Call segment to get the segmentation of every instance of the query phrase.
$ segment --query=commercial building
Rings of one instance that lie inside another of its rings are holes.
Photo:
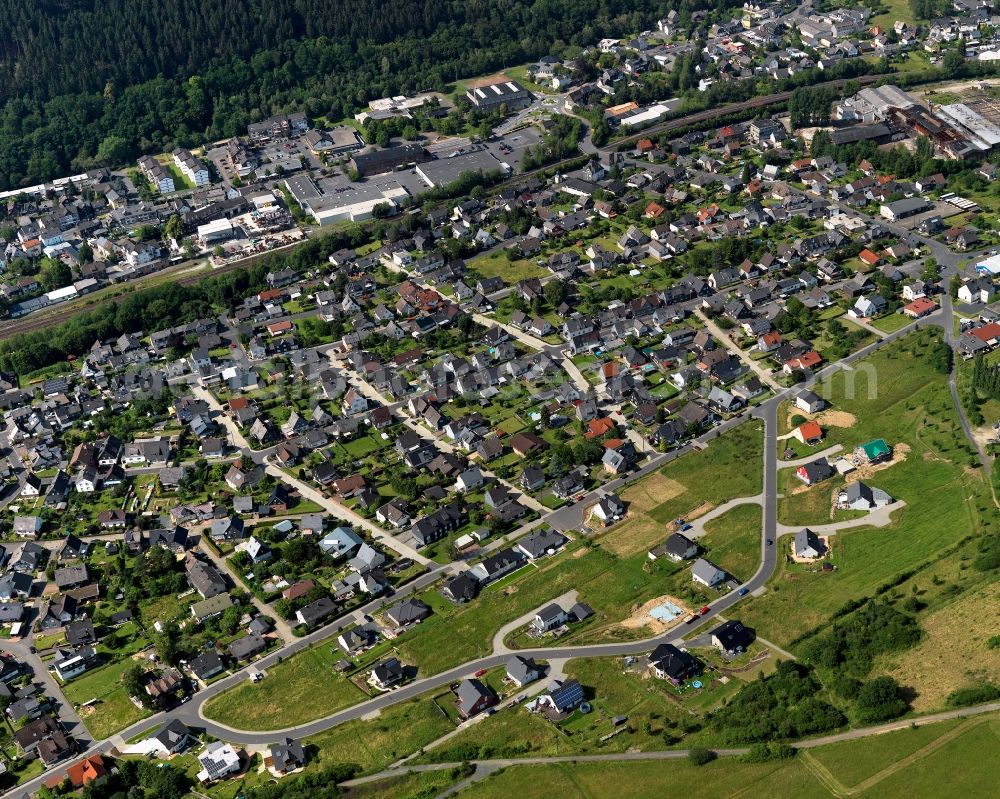
[[[532,94],[515,82],[502,76],[482,81],[467,90],[466,96],[472,105],[481,110],[491,111],[505,105],[509,111],[513,111],[525,108],[533,102],[534,98]]]
[[[1000,126],[985,117],[964,102],[940,106],[938,113],[946,122],[950,123],[969,139],[976,148],[984,152],[990,152],[1000,144]]]
[[[917,197],[903,199],[885,204],[880,207],[880,215],[891,222],[901,220],[931,209],[932,205],[922,198]]]
[[[396,212],[399,203],[410,194],[394,180],[373,180],[343,185],[332,181],[325,181],[322,187],[307,176],[297,176],[285,180],[286,187],[297,203],[322,227],[343,220],[358,221],[370,218],[374,215],[374,209],[380,205],[388,206],[390,212]]]
[[[453,183],[465,174],[474,173],[484,174],[492,172],[499,172],[506,176],[511,170],[509,165],[500,161],[488,151],[482,150],[427,162],[418,166],[416,170],[421,179],[431,188],[447,186]]]
[[[238,229],[231,219],[223,218],[198,226],[197,231],[197,237],[205,246],[234,238],[237,234]]]
[[[361,176],[374,175],[392,171],[400,168],[425,162],[430,160],[430,156],[420,144],[414,143],[410,143],[377,150],[366,153],[357,154],[349,161],[349,167],[354,170]]]

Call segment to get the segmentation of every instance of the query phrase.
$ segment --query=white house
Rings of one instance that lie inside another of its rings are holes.
[[[966,303],[981,303],[985,304],[993,301],[995,290],[991,281],[983,277],[975,279],[968,280],[959,287],[957,294],[959,300]]]
[[[614,523],[624,518],[626,513],[626,507],[619,497],[614,494],[607,494],[601,498],[599,502],[593,506],[590,515],[596,518],[606,525]]]
[[[691,571],[693,580],[698,583],[710,588],[714,587],[726,580],[726,573],[716,565],[703,558],[699,558],[692,565]]]
[[[881,489],[871,487],[859,481],[847,485],[841,490],[838,496],[838,508],[869,511],[892,504],[893,499],[888,493]]]
[[[561,626],[567,622],[569,617],[566,611],[557,604],[550,604],[537,612],[531,624],[534,629],[539,632],[547,632]]]
[[[854,318],[872,318],[884,312],[887,304],[884,298],[877,294],[866,297],[859,297],[854,304],[848,311],[848,315]]]
[[[466,492],[476,489],[483,484],[484,480],[482,473],[478,468],[474,467],[468,469],[457,477],[455,486],[457,491]]]
[[[804,390],[797,395],[795,403],[797,408],[807,413],[815,413],[821,410],[825,405],[825,401],[812,391]]]
[[[221,779],[240,770],[240,757],[230,744],[220,741],[216,741],[206,746],[204,752],[197,757],[202,768],[197,776],[200,782],[208,782]]]

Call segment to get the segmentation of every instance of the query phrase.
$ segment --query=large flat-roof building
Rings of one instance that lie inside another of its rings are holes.
[[[891,222],[894,222],[912,216],[931,209],[932,205],[921,197],[911,197],[884,204],[880,208],[880,215]]]
[[[505,105],[511,111],[518,110],[526,107],[533,102],[534,96],[516,82],[501,76],[480,82],[468,89],[466,95],[472,105],[481,110],[490,111]]]
[[[343,185],[332,181],[323,181],[322,187],[305,174],[285,179],[285,186],[299,205],[321,226],[344,220],[358,221],[370,218],[374,215],[374,209],[380,205],[387,205],[391,211],[395,211],[402,200],[410,195],[407,190],[396,181],[389,179],[375,179]]]
[[[374,175],[392,171],[401,167],[425,162],[429,160],[430,156],[420,144],[414,143],[405,144],[354,155],[348,165],[361,176]]]
[[[231,219],[223,218],[206,223],[198,226],[197,231],[197,237],[205,246],[234,238],[237,234],[237,229]]]
[[[985,117],[976,110],[965,103],[955,103],[939,106],[938,111],[939,116],[956,127],[963,134],[968,138],[977,149],[988,152],[1000,145],[1000,125]]]
[[[856,94],[837,103],[834,113],[835,119],[872,123],[886,120],[891,110],[912,108],[918,104],[914,98],[896,86],[890,84],[881,86],[864,88]]]
[[[497,171],[505,175],[512,171],[509,165],[500,161],[488,151],[482,150],[422,163],[416,169],[417,173],[430,189],[451,184],[467,173],[477,173],[484,174]]]

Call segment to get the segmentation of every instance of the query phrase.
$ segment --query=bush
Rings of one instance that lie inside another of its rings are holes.
[[[742,688],[726,705],[711,716],[711,723],[730,743],[751,743],[793,738],[834,729],[844,724],[847,720],[835,707],[816,697],[821,687],[809,667],[794,662],[779,662],[774,673],[766,677],[761,677]]]
[[[851,676],[860,677],[867,676],[876,655],[900,651],[914,646],[921,638],[921,629],[915,619],[885,603],[870,602],[847,620],[835,624],[830,632],[809,642],[804,648],[805,659],[819,666]]]
[[[791,418],[790,422],[793,427],[797,427],[801,425],[807,421],[805,417],[799,414],[794,414]]]
[[[711,762],[717,758],[716,752],[702,747],[695,747],[688,751],[688,758],[691,763],[697,766],[702,766]]]
[[[989,683],[972,686],[968,686],[954,691],[947,697],[946,704],[950,707],[965,707],[995,701],[1000,698],[1000,687]]]
[[[980,555],[973,561],[973,567],[978,571],[991,571],[1000,567],[1000,536],[994,535],[983,539],[980,544],[979,549]]]
[[[860,681],[847,675],[838,673],[832,679],[829,684],[831,689],[837,694],[845,699],[852,700],[856,698],[861,687]]]
[[[750,763],[761,763],[784,759],[788,759],[793,757],[797,754],[797,750],[793,746],[783,743],[755,743],[750,748],[748,752],[741,758],[743,762]]]
[[[859,720],[870,723],[884,721],[898,717],[908,710],[907,704],[900,694],[900,687],[896,680],[887,676],[880,676],[861,685],[856,697]]]

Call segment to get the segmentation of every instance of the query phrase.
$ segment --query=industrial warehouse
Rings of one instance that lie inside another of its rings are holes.
[[[847,144],[862,141],[873,141],[879,144],[922,136],[931,141],[939,156],[955,159],[978,157],[991,152],[1000,144],[1000,102],[981,91],[974,91],[959,102],[927,107],[911,95],[894,85],[863,89],[853,96],[839,102],[834,111],[834,118],[839,124],[831,133],[831,140],[836,144]]]
[[[345,184],[327,178],[318,182],[305,174],[285,179],[285,186],[297,203],[322,227],[340,221],[359,221],[371,218],[376,207],[384,204],[393,214],[398,208],[398,203],[410,195],[407,190],[396,181],[388,178]]]

